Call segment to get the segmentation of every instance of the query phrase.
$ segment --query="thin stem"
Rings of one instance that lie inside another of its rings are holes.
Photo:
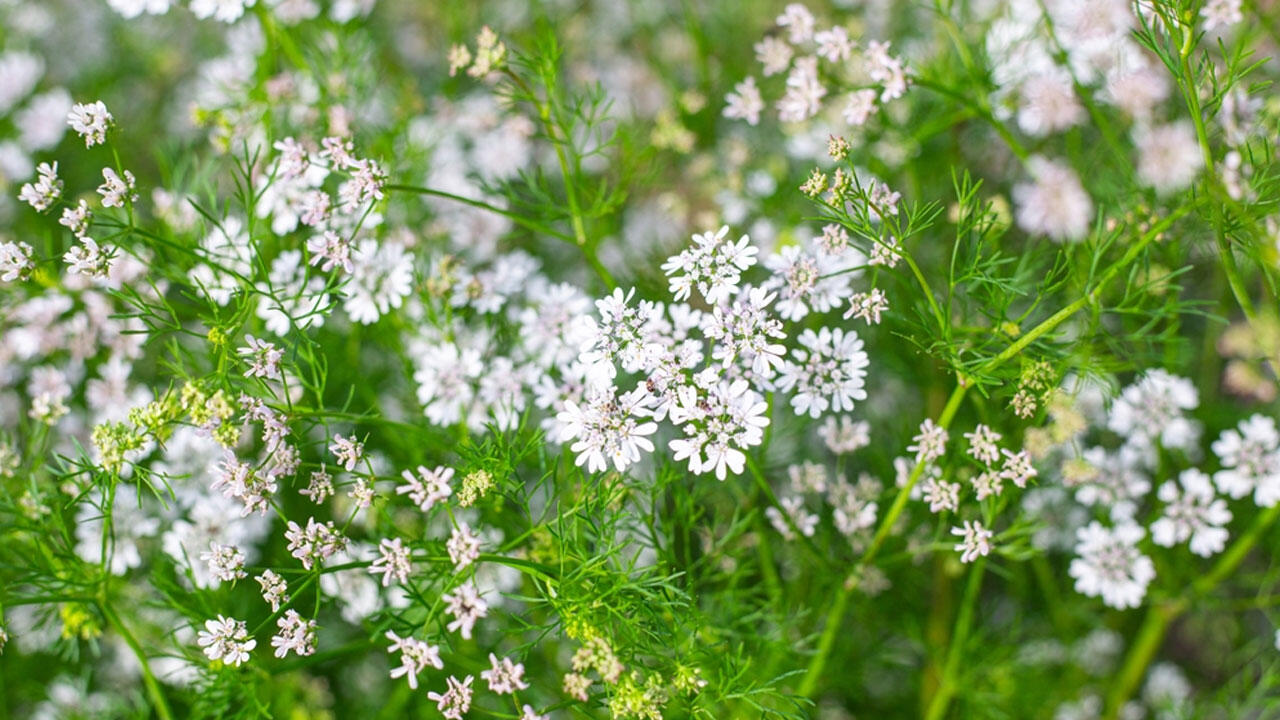
[[[1188,596],[1172,601],[1151,605],[1107,696],[1106,720],[1115,720],[1119,715],[1120,710],[1137,689],[1150,663],[1162,644],[1166,630],[1171,622],[1192,606],[1192,601],[1209,593],[1236,570],[1263,535],[1280,517],[1280,503],[1259,514],[1247,532],[1242,535],[1220,556],[1210,571],[1192,583]]]
[[[907,482],[899,491],[893,503],[881,522],[871,542],[858,562],[860,566],[868,565],[876,556],[908,502],[911,492],[923,474],[926,464],[923,460],[918,460],[912,470]],[[960,382],[953,390],[937,422],[938,426],[945,430],[949,428],[970,386],[968,382]]]
[[[942,679],[936,693],[929,704],[926,716],[927,720],[938,720],[944,716],[957,686],[956,676],[963,653],[963,647],[968,637],[973,621],[978,596],[985,570],[986,557],[977,560],[969,574],[962,605],[955,622]]]
[[[1025,163],[1030,157],[1030,153],[1001,121],[995,117],[989,108],[974,101],[967,96],[945,85],[924,77],[918,76],[912,78],[913,84],[946,96],[971,109],[979,117],[987,123],[1002,139],[1013,154]]]
[[[406,192],[443,198],[488,211],[509,218],[514,222],[530,230],[568,241],[573,239],[559,231],[513,212],[482,201],[431,188],[402,184],[390,184],[385,186],[386,190]]]
[[[872,541],[855,567],[854,571],[839,584],[826,619],[826,623],[815,652],[797,691],[799,695],[807,697],[814,691],[823,672],[851,594],[856,587],[860,571],[875,557],[907,503],[911,490],[922,475],[925,463],[917,462],[905,486],[900,490],[891,507],[882,520]],[[939,426],[947,428],[957,412],[969,386],[966,382],[955,387],[938,421]]]
[[[817,648],[798,689],[799,694],[806,697],[812,694],[823,671],[851,593],[856,586],[861,569],[870,563],[876,556],[908,502],[911,491],[920,479],[926,463],[917,461],[906,483],[899,491],[888,511],[882,519],[871,542],[854,569],[838,587],[832,599],[826,623]],[[1152,242],[1189,210],[1183,206],[1154,225],[1129,247],[1121,259],[1100,276],[1096,284],[1081,297],[1022,335],[1007,348],[982,366],[983,373],[992,370],[1014,357],[1033,342],[1051,331],[1075,313],[1097,300],[1099,293]],[[939,428],[948,429],[956,414],[971,383],[963,376],[952,393],[937,422]]]
[[[1190,61],[1191,55],[1195,48],[1193,28],[1184,27],[1184,41],[1180,50],[1180,66],[1181,70],[1180,85],[1193,123],[1205,166],[1205,182],[1209,190],[1208,196],[1212,207],[1216,246],[1233,295],[1250,324],[1256,323],[1256,313],[1236,263],[1230,242],[1225,233],[1225,221],[1222,205],[1215,196],[1221,185],[1217,173],[1200,102],[1198,88]]]
[[[553,122],[559,124],[552,99],[555,90],[554,75],[543,77],[546,93],[546,98],[540,101],[525,81],[508,67],[504,71],[535,107],[544,130],[554,149],[561,174],[573,232],[572,239],[563,235],[558,236],[567,241],[572,240],[582,249],[585,259],[609,289],[617,287],[615,280],[599,260],[596,251],[596,243],[589,241],[586,233],[585,224],[576,193],[575,175],[571,173],[564,145],[573,140],[566,134],[562,139],[556,131]]]
[[[900,252],[900,256],[905,260],[923,291],[931,309],[939,326],[939,331],[945,332],[946,328],[946,319],[922,273],[917,264],[911,256],[904,252]]]
[[[158,682],[150,668],[148,660],[139,642],[126,627],[115,612],[107,602],[101,601],[98,605],[104,617],[132,650],[140,664],[144,683],[157,715],[162,720],[172,720],[173,716]]]

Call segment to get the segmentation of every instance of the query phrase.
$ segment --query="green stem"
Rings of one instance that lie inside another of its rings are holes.
[[[851,594],[857,585],[859,572],[875,557],[907,503],[911,490],[918,481],[923,472],[925,463],[917,462],[910,475],[906,485],[900,489],[891,507],[882,520],[872,541],[855,567],[854,571],[840,583],[832,600],[824,628],[817,647],[797,691],[799,695],[807,697],[814,691],[823,672]],[[938,421],[939,426],[947,428],[957,412],[969,386],[964,382],[955,387]]]
[[[986,559],[984,556],[976,561],[969,575],[961,608],[957,616],[950,643],[942,680],[928,707],[925,720],[938,720],[944,716],[957,686],[956,676],[963,653],[963,648],[971,628],[978,596],[985,569]]]
[[[806,672],[797,690],[798,695],[805,697],[811,696],[821,678],[826,661],[829,656],[852,592],[857,583],[855,575],[851,575],[844,579],[833,599],[826,618],[825,626],[814,655],[811,659]]]
[[[518,214],[483,201],[462,196],[431,188],[402,184],[390,184],[385,186],[385,190],[406,192],[443,198],[488,211],[509,218],[514,222],[532,231],[541,233],[565,240],[572,240],[569,236],[550,227],[524,217]]]
[[[925,279],[922,272],[912,257],[905,252],[899,252],[899,255],[905,260],[923,291],[925,296],[938,324],[940,332],[946,332],[947,326],[945,317],[937,302],[931,289]]]
[[[873,539],[859,561],[860,566],[868,565],[875,557],[891,532],[898,518],[904,510],[911,492],[922,476],[926,463],[921,460],[915,464],[906,484],[900,489],[893,503],[881,522]],[[938,426],[945,430],[949,428],[970,386],[967,382],[959,382],[953,390],[937,422]]]
[[[144,683],[157,715],[162,720],[172,720],[173,716],[158,682],[151,671],[146,655],[138,641],[126,627],[109,604],[104,601],[97,603],[104,617],[132,650],[140,664]]]
[[[1207,594],[1236,570],[1263,535],[1280,516],[1280,503],[1259,514],[1247,532],[1242,535],[1220,556],[1210,571],[1192,583],[1189,595],[1177,600],[1151,605],[1107,696],[1106,720],[1116,720],[1121,709],[1137,689],[1150,663],[1162,644],[1165,633],[1170,623],[1189,608],[1193,600]]]
[[[1213,209],[1213,222],[1217,249],[1233,295],[1251,325],[1256,322],[1256,313],[1236,263],[1230,243],[1225,232],[1225,221],[1222,205],[1217,199],[1217,193],[1221,187],[1209,140],[1198,93],[1199,88],[1189,59],[1195,48],[1193,29],[1187,26],[1184,30],[1184,40],[1180,52],[1181,73],[1180,84],[1193,123],[1205,166],[1205,182],[1210,192],[1206,193]]]
[[[937,92],[950,98],[969,108],[992,128],[1002,139],[1013,154],[1024,163],[1030,158],[1030,153],[1001,121],[997,119],[989,108],[972,100],[968,96],[940,83],[924,77],[913,77],[912,81],[914,85]]]
[[[874,559],[907,504],[911,492],[923,473],[925,463],[917,461],[907,482],[899,491],[888,511],[882,519],[870,544],[850,575],[837,587],[818,646],[799,687],[798,694],[808,697],[815,690],[824,668],[849,599],[861,570]],[[983,371],[992,370],[1015,356],[1037,339],[1051,331],[1075,313],[1097,300],[1100,291],[1112,280],[1152,242],[1188,210],[1183,206],[1154,225],[1127,250],[1120,260],[1100,276],[1098,282],[1081,297],[1022,335],[1006,349],[983,365]],[[948,429],[958,410],[971,383],[962,377],[951,395],[938,420],[938,426]]]
[[[585,224],[578,201],[575,184],[576,178],[570,169],[564,146],[573,140],[567,133],[557,133],[554,128],[559,123],[552,98],[555,94],[555,74],[543,76],[546,98],[540,101],[521,77],[507,67],[504,72],[526,96],[536,109],[544,130],[554,149],[564,185],[573,233],[573,240],[583,251],[586,260],[608,288],[618,287],[612,276],[599,260],[596,251],[596,243],[589,241],[586,233]],[[570,240],[562,235],[563,239]]]

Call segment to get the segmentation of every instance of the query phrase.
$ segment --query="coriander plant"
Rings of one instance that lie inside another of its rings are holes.
[[[0,718],[855,718],[1264,718],[1278,713],[1280,626],[1280,100],[1280,5],[1274,0],[702,0],[474,0],[0,0]]]

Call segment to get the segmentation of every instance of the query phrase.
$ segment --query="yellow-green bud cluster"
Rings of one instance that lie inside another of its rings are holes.
[[[473,471],[464,477],[457,497],[460,506],[469,507],[482,498],[495,486],[492,474],[486,470],[481,469]]]
[[[92,433],[92,442],[98,452],[100,466],[105,470],[112,473],[118,473],[123,466],[128,452],[142,448],[145,441],[145,436],[121,422],[102,423],[95,427]]]

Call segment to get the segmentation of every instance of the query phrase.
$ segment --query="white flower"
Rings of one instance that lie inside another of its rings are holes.
[[[736,84],[733,91],[725,96],[726,105],[723,111],[723,116],[732,119],[743,119],[750,125],[754,126],[758,124],[760,115],[764,108],[764,104],[753,76],[749,76],[744,80]]]
[[[455,565],[455,569],[460,571],[473,563],[478,559],[480,552],[480,539],[478,534],[473,531],[467,523],[462,522],[454,528],[449,539],[446,544],[446,548],[452,563]]]
[[[834,63],[848,60],[851,56],[854,44],[844,27],[836,26],[827,30],[818,32],[814,36],[814,40],[817,45],[817,55]]]
[[[207,564],[210,575],[217,580],[225,582],[232,582],[247,576],[244,570],[246,559],[242,551],[234,545],[224,545],[217,542],[210,542],[209,550],[201,554],[200,559]]]
[[[1204,158],[1198,141],[1190,123],[1185,120],[1171,124],[1156,126],[1141,126],[1136,133],[1135,140],[1139,154],[1137,169],[1139,178],[1144,184],[1155,189],[1158,195],[1165,196],[1189,187],[1204,166]]]
[[[160,518],[146,507],[134,485],[122,483],[116,489],[110,511],[110,533],[104,532],[106,498],[100,490],[91,501],[80,504],[75,518],[76,552],[84,562],[97,564],[103,561],[104,540],[107,544],[106,565],[104,569],[115,575],[124,575],[131,569],[143,565],[142,539],[156,534],[160,526]]]
[[[56,162],[51,165],[47,163],[41,163],[36,167],[37,177],[35,183],[26,183],[20,188],[19,199],[26,202],[39,212],[43,212],[51,207],[61,197],[63,182],[57,175],[58,166]]]
[[[473,691],[471,687],[474,677],[468,674],[463,681],[458,681],[454,676],[447,677],[447,688],[445,693],[428,692],[428,699],[437,703],[437,709],[446,720],[460,720],[470,708],[472,699]]]
[[[674,461],[688,460],[690,472],[700,474],[714,470],[718,480],[725,480],[728,472],[741,474],[745,467],[746,456],[742,449],[762,444],[763,430],[769,423],[766,413],[769,406],[759,394],[751,390],[746,380],[719,382],[706,389],[686,384],[676,389],[676,403],[669,409],[671,420],[685,435],[669,442]]]
[[[113,121],[113,117],[101,101],[97,101],[87,104],[77,104],[72,107],[67,120],[68,125],[85,139],[86,147],[91,147],[96,144],[104,143],[106,132]]]
[[[753,47],[757,59],[763,66],[763,75],[767,77],[780,73],[789,67],[793,54],[793,48],[782,39],[771,36],[766,36]]]
[[[63,121],[67,116],[73,104],[69,93],[63,88],[59,87],[32,97],[24,108],[13,114],[13,121],[19,132],[19,141],[24,148],[31,151],[51,149],[57,145],[65,134],[66,126]]]
[[[838,531],[847,536],[851,536],[873,527],[876,521],[878,506],[874,499],[880,490],[879,483],[864,475],[859,480],[856,486],[847,482],[842,478],[837,478],[831,488],[828,498],[833,507],[833,521]]]
[[[283,658],[291,651],[300,656],[308,656],[314,654],[316,642],[316,620],[305,619],[295,610],[289,609],[277,621],[278,633],[272,637],[271,645],[275,648],[274,657]]]
[[[144,13],[158,15],[166,13],[169,9],[171,0],[107,0],[107,4],[124,18],[129,19],[137,17]]]
[[[364,443],[356,440],[354,436],[345,438],[339,434],[335,434],[329,448],[334,453],[339,465],[352,472],[363,457],[364,449]]]
[[[1238,424],[1238,429],[1225,430],[1212,445],[1212,450],[1221,460],[1222,468],[1213,477],[1220,491],[1238,499],[1253,493],[1255,502],[1262,507],[1271,507],[1280,501],[1280,433],[1273,418],[1256,414]]]
[[[936,425],[932,419],[926,418],[922,423],[917,434],[913,438],[913,444],[908,446],[907,450],[916,453],[917,462],[930,463],[943,455],[949,435],[946,429]]]
[[[33,257],[33,248],[25,242],[3,241],[0,245],[0,281],[9,282],[28,277],[35,265]]]
[[[198,265],[189,272],[188,277],[192,284],[207,294],[209,299],[218,305],[225,306],[240,287],[240,278],[250,276],[253,272],[253,252],[244,221],[236,216],[226,218],[201,240],[199,253],[206,262]]]
[[[972,477],[971,482],[975,489],[976,497],[979,501],[983,500],[991,496],[997,496],[1001,495],[1003,488],[1003,479],[998,472],[987,470]]]
[[[1101,597],[1106,605],[1119,609],[1137,607],[1145,595],[1147,587],[1156,574],[1151,559],[1141,554],[1136,546],[1145,534],[1143,528],[1130,522],[1123,522],[1110,530],[1094,520],[1087,526],[1077,530],[1077,542],[1074,551],[1077,556],[1070,564],[1069,573],[1076,580],[1074,589],[1090,597]]]
[[[844,320],[855,317],[863,320],[869,324],[880,324],[882,313],[889,311],[889,305],[886,295],[878,288],[874,288],[868,293],[858,293],[849,297],[849,306],[843,315]]]
[[[1043,234],[1058,242],[1082,240],[1089,230],[1093,215],[1093,205],[1075,173],[1068,166],[1034,156],[1027,162],[1034,180],[1034,184],[1020,184],[1014,187],[1013,196],[1017,206],[1016,220],[1020,228],[1033,235]]]
[[[790,3],[784,9],[782,14],[777,17],[776,22],[780,27],[787,28],[790,42],[797,44],[808,41],[813,38],[815,27],[815,19],[811,12],[803,5],[799,3]]]
[[[238,348],[237,352],[248,359],[250,366],[244,373],[246,377],[258,377],[278,380],[282,378],[280,363],[284,353],[272,343],[261,340],[251,335],[245,335],[247,347]]]
[[[39,56],[25,52],[11,50],[0,54],[0,115],[5,114],[32,91],[44,74],[45,64]]]
[[[1157,711],[1156,717],[1162,720],[1170,720],[1181,715],[1190,708],[1185,705],[1191,696],[1191,686],[1183,672],[1171,662],[1160,662],[1152,666],[1142,691],[1143,700],[1152,708]]]
[[[401,538],[391,539],[382,539],[378,547],[379,557],[372,562],[368,569],[371,575],[383,574],[381,582],[384,587],[389,587],[393,578],[401,584],[405,584],[412,569],[410,555],[410,549],[404,546]]]
[[[249,659],[249,652],[256,647],[256,640],[249,637],[244,622],[218,615],[216,619],[206,620],[205,629],[198,633],[197,644],[204,649],[205,655],[212,661],[221,661],[232,666],[238,666]]]
[[[416,476],[409,470],[401,471],[405,482],[396,488],[396,494],[408,494],[410,498],[423,512],[427,512],[438,503],[442,502],[453,493],[449,483],[454,475],[454,469],[439,466],[432,470],[428,470],[425,466],[418,466]]]
[[[104,207],[123,207],[126,202],[133,202],[137,200],[137,196],[133,194],[135,187],[135,178],[129,170],[123,170],[123,178],[110,168],[103,168],[102,173],[104,180],[103,184],[98,187],[97,191],[102,197],[102,203]]]
[[[816,115],[821,108],[821,101],[827,93],[827,88],[823,85],[818,72],[818,59],[812,56],[797,58],[786,80],[787,89],[784,95],[777,103],[779,119],[785,122],[801,122]]]
[[[287,583],[282,577],[270,569],[266,569],[262,574],[254,578],[260,585],[264,601],[270,605],[273,612],[278,611],[283,603],[288,602]]]
[[[796,540],[796,535],[792,528],[792,524],[804,537],[810,537],[814,535],[819,518],[816,514],[809,513],[805,510],[803,498],[799,495],[780,499],[779,504],[782,509],[771,506],[765,509],[765,515],[775,530],[781,534],[785,540]]]
[[[986,425],[980,424],[972,432],[964,434],[965,439],[969,441],[969,454],[984,465],[991,466],[1000,459],[1000,449],[997,444],[1002,436]]]
[[[779,298],[775,306],[783,319],[794,321],[802,319],[812,310],[818,312],[826,312],[837,306],[849,293],[850,273],[841,271],[847,269],[837,256],[830,255],[816,248],[817,252],[810,251],[797,245],[787,245],[766,259],[764,264],[774,275],[760,287],[778,291]],[[860,265],[861,256],[854,260]]]
[[[896,238],[891,236],[887,236],[874,242],[868,264],[872,266],[884,266],[890,269],[894,269],[901,258],[902,251]]]
[[[872,81],[881,84],[882,88],[879,101],[886,102],[900,97],[905,93],[907,85],[906,71],[900,59],[892,56],[888,53],[890,42],[871,41],[868,45],[865,55],[868,75]]]
[[[1113,517],[1131,518],[1137,508],[1137,504],[1151,489],[1150,481],[1139,465],[1139,456],[1127,445],[1116,452],[1109,452],[1100,447],[1089,448],[1081,455],[1089,469],[1088,474],[1078,478],[1068,478],[1063,483],[1068,487],[1078,486],[1075,495],[1077,501],[1086,506],[1096,506],[1109,509]]]
[[[457,587],[452,594],[446,594],[441,597],[446,604],[446,610],[456,618],[446,626],[449,631],[458,631],[464,639],[470,639],[477,620],[487,616],[488,604],[483,599],[473,582],[467,582]]]
[[[242,16],[246,8],[254,5],[256,0],[191,0],[190,7],[191,12],[198,18],[203,19],[212,18],[227,23],[232,23]]]
[[[842,112],[842,116],[846,122],[853,126],[858,127],[865,125],[867,121],[875,110],[877,94],[874,89],[865,88],[852,92],[848,97],[844,108]]]
[[[1163,65],[1144,63],[1141,67],[1132,68],[1126,63],[1118,66],[1108,73],[1104,97],[1136,119],[1149,120],[1155,109],[1169,97],[1171,84],[1168,73]]]
[[[400,307],[412,289],[413,270],[412,259],[400,244],[367,239],[361,241],[355,251],[350,281],[346,286],[347,296],[343,306],[353,321],[363,324],[370,324],[391,310]]]
[[[429,666],[439,669],[443,669],[443,663],[440,657],[438,646],[430,645],[423,641],[411,637],[403,638],[399,636],[393,631],[388,630],[385,634],[386,638],[392,641],[392,645],[388,649],[389,653],[399,652],[401,656],[401,665],[391,670],[390,677],[394,679],[406,676],[409,688],[418,689],[417,674]]]
[[[1018,125],[1027,134],[1034,137],[1040,137],[1067,129],[1080,123],[1084,118],[1084,110],[1076,97],[1069,77],[1061,72],[1034,75],[1023,82],[1021,89],[1021,103],[1017,116]]]
[[[239,460],[228,451],[223,461],[217,465],[214,482],[209,486],[214,489],[221,488],[224,497],[238,499],[243,505],[242,516],[255,511],[265,514],[270,505],[270,498],[278,487],[274,477],[268,473],[260,473],[250,464]]]
[[[827,475],[825,467],[817,463],[807,462],[788,466],[787,472],[792,491],[796,493],[809,493],[824,494],[827,490]]]
[[[269,275],[268,292],[262,292],[255,312],[270,332],[283,337],[295,330],[302,330],[323,325],[330,306],[329,295],[324,292],[325,282],[317,277],[308,278],[300,250],[286,250],[278,255],[272,262]]]
[[[91,277],[105,278],[109,275],[115,248],[101,248],[95,240],[83,235],[63,256],[63,260],[67,263],[69,272],[73,274],[79,274]]]
[[[736,241],[724,241],[729,229],[727,224],[714,233],[710,231],[693,236],[694,245],[669,258],[662,266],[664,273],[670,277],[670,289],[676,301],[687,300],[693,287],[697,288],[709,304],[718,305],[737,292],[741,273],[755,264],[757,249],[750,244],[750,239],[746,234]],[[614,294],[619,295],[620,291],[615,289]]]
[[[1010,480],[1019,488],[1025,488],[1028,481],[1039,474],[1033,467],[1030,454],[1024,449],[1015,453],[1005,449],[1001,449],[1004,460],[1000,473],[1001,478]]]
[[[586,465],[589,472],[603,472],[610,461],[618,472],[622,472],[641,459],[641,451],[653,452],[654,446],[647,436],[657,432],[657,423],[641,421],[652,416],[651,403],[653,398],[642,387],[618,397],[616,387],[609,385],[603,388],[592,388],[581,404],[570,400],[566,401],[564,410],[556,416],[563,425],[561,442],[575,441],[570,449],[577,454],[576,465]]]
[[[982,523],[975,521],[964,521],[963,527],[954,527],[950,530],[952,535],[964,537],[962,541],[954,546],[954,550],[961,553],[961,563],[971,563],[980,556],[987,556],[990,552],[993,532],[983,527]]]
[[[1198,392],[1190,380],[1173,375],[1159,368],[1147,373],[1136,382],[1126,387],[1111,407],[1107,422],[1108,428],[1124,437],[1127,441],[1147,444],[1157,440],[1166,448],[1191,451],[1199,441],[1199,426],[1184,416],[1185,411],[1198,407]]]
[[[959,494],[961,487],[958,483],[950,483],[943,480],[932,472],[921,484],[922,490],[922,498],[929,506],[930,512],[938,513],[945,511],[956,512],[959,507]]]
[[[485,368],[480,349],[473,347],[460,346],[459,342],[442,341],[437,343],[423,343],[414,353],[416,368],[413,378],[418,385],[416,395],[426,417],[435,425],[448,426],[463,420],[470,421],[476,414],[472,409],[475,392],[474,382],[483,374]]]
[[[818,434],[830,450],[837,455],[851,453],[870,444],[869,425],[868,421],[855,421],[847,416],[836,417],[828,416],[818,430]]]
[[[325,230],[321,234],[312,236],[307,243],[307,250],[311,255],[309,265],[319,265],[322,271],[328,272],[337,267],[348,273],[354,272],[354,265],[352,259],[352,247],[346,238],[331,230]]]
[[[80,199],[75,207],[64,207],[59,223],[70,230],[76,237],[84,237],[88,231],[92,215],[85,200]]]
[[[1190,540],[1190,550],[1201,557],[1209,557],[1223,550],[1229,534],[1224,526],[1233,518],[1224,501],[1216,497],[1213,484],[1209,476],[1197,469],[1189,469],[1181,472],[1177,483],[1170,481],[1163,483],[1157,491],[1157,497],[1166,504],[1162,516],[1151,525],[1152,541],[1159,545],[1167,547]]]
[[[359,159],[352,164],[350,178],[339,186],[338,195],[340,202],[338,209],[341,213],[358,218],[369,205],[376,202],[384,197],[383,188],[387,179],[385,173],[377,163],[368,159]]]
[[[528,685],[524,682],[523,677],[525,670],[523,664],[515,664],[508,658],[503,658],[499,660],[495,654],[490,653],[489,657],[492,668],[481,672],[481,678],[487,682],[490,690],[496,694],[513,694],[518,690],[528,689]]]
[[[1242,0],[1208,0],[1200,11],[1200,15],[1206,19],[1203,26],[1205,30],[1212,30],[1217,27],[1227,27],[1243,21]]]
[[[307,524],[304,528],[293,521],[288,522],[285,535],[291,555],[300,560],[304,568],[309,570],[346,547],[347,541],[335,527],[332,521],[320,525],[313,517],[308,519]]]
[[[706,339],[714,341],[712,356],[727,368],[737,362],[749,368],[753,375],[763,380],[770,380],[787,364],[783,357],[786,348],[773,340],[786,337],[782,322],[768,313],[767,308],[777,296],[764,288],[744,288],[729,304],[717,305],[703,330]]]
[[[789,361],[783,366],[778,389],[789,392],[795,390],[790,402],[797,415],[808,415],[816,419],[829,408],[837,412],[852,411],[855,401],[866,400],[865,379],[869,359],[856,332],[823,327],[817,334],[807,328],[799,337],[800,348],[794,348]]]
[[[322,504],[326,498],[334,495],[334,489],[331,476],[323,468],[310,474],[308,487],[300,490],[299,493],[307,497],[313,502],[317,504]]]

